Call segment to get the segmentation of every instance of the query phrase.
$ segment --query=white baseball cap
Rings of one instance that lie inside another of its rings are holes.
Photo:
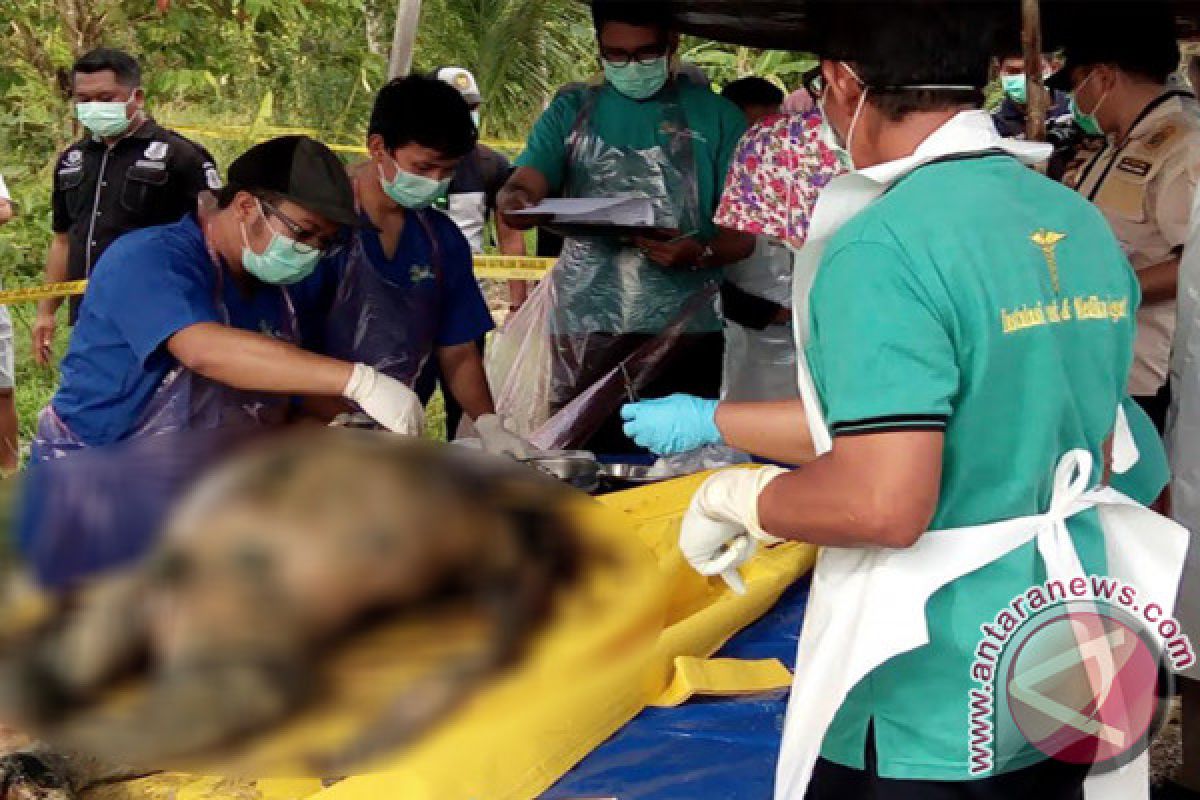
[[[436,78],[450,85],[459,91],[469,104],[481,103],[482,97],[476,80],[472,73],[465,68],[451,66],[438,69],[436,73]]]

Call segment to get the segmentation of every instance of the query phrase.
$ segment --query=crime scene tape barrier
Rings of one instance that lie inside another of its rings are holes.
[[[306,135],[326,143],[328,147],[336,152],[364,154],[368,151],[361,145],[328,143],[323,137],[325,133],[312,129],[271,126],[254,128],[247,126],[208,128],[185,125],[175,125],[159,120],[163,126],[189,137],[234,140],[252,139],[256,141],[264,141],[273,137],[289,135]],[[481,143],[494,149],[512,152],[518,152],[524,149],[525,142],[512,140],[482,139]]]
[[[476,256],[474,260],[474,271],[477,278],[497,280],[540,280],[546,273],[555,263],[555,259],[547,258],[507,256]],[[0,306],[4,306],[53,298],[65,297],[83,294],[87,284],[86,280],[47,284],[0,291]]]

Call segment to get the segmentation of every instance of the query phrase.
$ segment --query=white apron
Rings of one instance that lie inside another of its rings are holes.
[[[1192,209],[1189,237],[1184,249],[1179,274],[1178,299],[1178,316],[1170,364],[1172,403],[1167,424],[1167,447],[1172,475],[1171,492],[1172,516],[1196,535],[1200,535],[1200,192]],[[1184,630],[1195,639],[1200,636],[1200,547],[1193,548],[1180,592],[1177,615]],[[1200,663],[1186,675],[1194,680],[1200,680]]]
[[[826,732],[850,690],[870,672],[895,656],[929,643],[924,609],[929,598],[943,586],[992,562],[1035,539],[1051,579],[1070,579],[1083,571],[1064,522],[1087,508],[1097,507],[1105,536],[1110,575],[1137,587],[1165,609],[1172,609],[1187,547],[1186,531],[1110,489],[1087,490],[1093,459],[1085,450],[1065,454],[1057,471],[1051,509],[1044,515],[967,528],[928,532],[909,550],[824,547],[818,558],[800,641],[776,777],[775,800],[803,800]],[[1000,138],[986,112],[962,112],[928,138],[909,158],[838,177],[820,194],[805,247],[796,254],[793,307],[799,354],[798,382],[817,453],[829,452],[832,441],[804,354],[808,336],[809,294],[823,250],[833,234],[901,177],[923,164],[950,155],[1000,150],[1028,164],[1046,159],[1050,146]],[[1133,800],[1148,797],[1148,755],[1144,755],[1124,769],[1087,779],[1087,800]],[[1130,434],[1118,409],[1113,466],[1124,472],[1137,457]]]

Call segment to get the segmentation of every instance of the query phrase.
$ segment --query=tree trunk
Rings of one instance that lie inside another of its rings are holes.
[[[420,18],[421,0],[398,0],[396,15],[396,21],[389,62],[388,75],[389,79],[408,75],[412,68],[414,46]]]
[[[1041,18],[1039,0],[1022,0],[1022,41],[1027,79],[1027,139],[1031,141],[1044,141],[1046,136],[1046,120],[1049,103],[1049,96],[1044,84],[1043,71]]]

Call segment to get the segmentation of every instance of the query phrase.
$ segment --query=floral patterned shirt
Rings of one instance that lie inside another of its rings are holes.
[[[816,109],[802,114],[769,116],[750,129],[740,141],[725,182],[724,190],[715,218],[716,225],[757,235],[766,235],[796,247],[804,243],[818,194],[833,178],[844,171],[836,155],[820,138],[821,115]]]

